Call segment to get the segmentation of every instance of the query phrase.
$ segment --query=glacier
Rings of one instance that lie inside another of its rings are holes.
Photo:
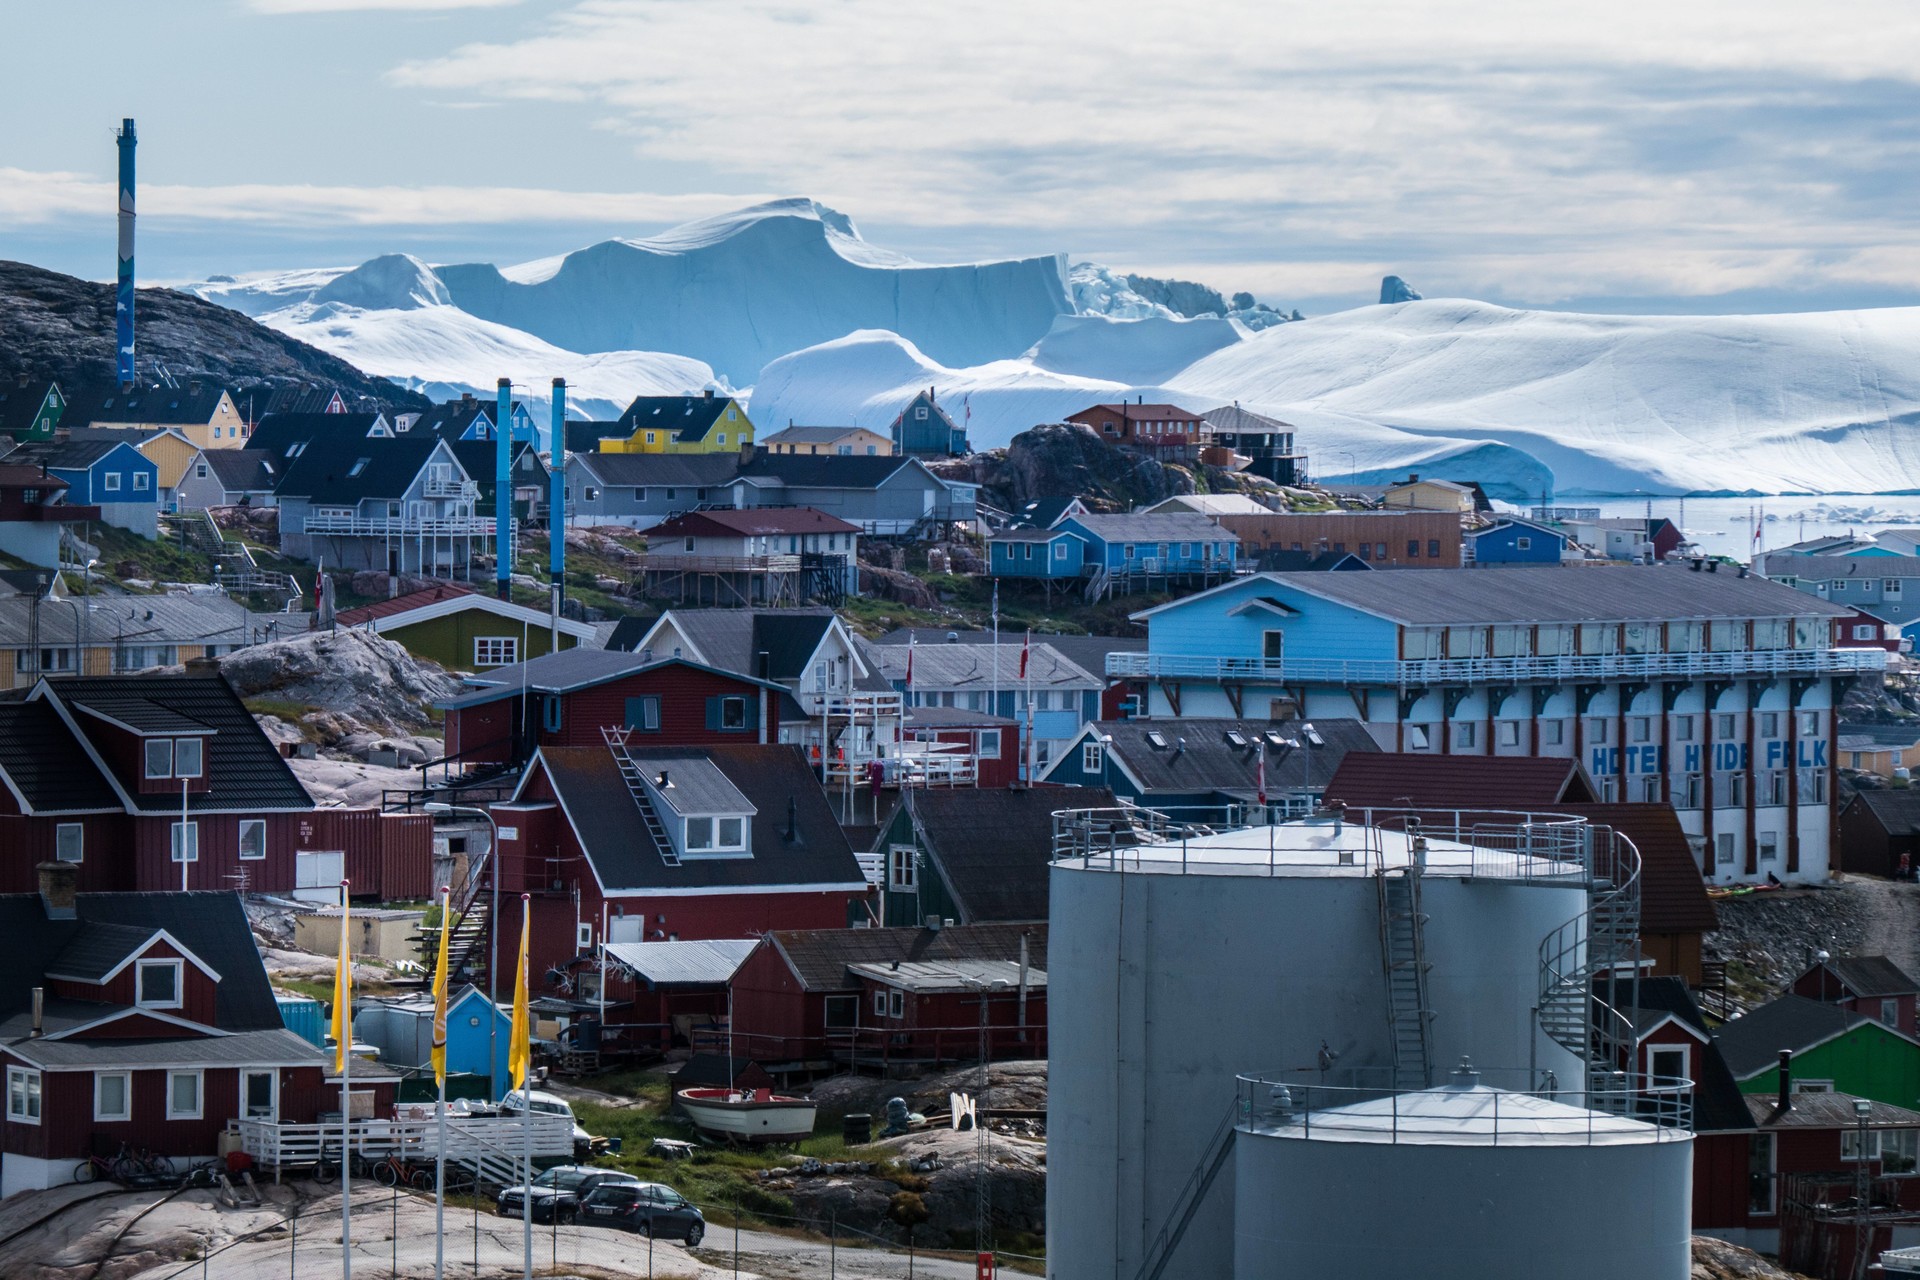
[[[1143,397],[1201,411],[1231,401],[1294,423],[1315,475],[1378,482],[1413,470],[1479,479],[1500,494],[1875,493],[1920,489],[1920,307],[1754,316],[1621,316],[1518,310],[1462,299],[1407,300],[1260,328],[1240,312],[1189,320],[1142,296],[1121,272],[1055,255],[951,266],[926,265],[866,242],[850,218],[807,198],[765,203],[642,239],[615,240],[517,266],[437,265],[395,253],[359,265],[207,280],[189,290],[431,395],[491,394],[497,376],[510,376],[538,400],[551,376],[567,376],[575,413],[611,419],[636,395],[751,389],[749,411],[765,431],[792,423],[886,426],[912,394],[931,386],[984,448],[1098,401]]]

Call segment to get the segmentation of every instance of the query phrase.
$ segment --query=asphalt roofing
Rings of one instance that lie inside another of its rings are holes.
[[[730,397],[716,394],[673,396],[636,396],[617,422],[627,436],[641,429],[671,430],[681,442],[700,441],[733,403]]]
[[[140,1040],[123,1038],[51,1040],[44,1038],[9,1044],[9,1051],[25,1060],[47,1068],[110,1066],[118,1068],[319,1063],[324,1052],[293,1032],[282,1028],[243,1032],[222,1036],[196,1036],[187,1034],[171,1039]],[[369,1072],[362,1073],[356,1064],[356,1077],[389,1074],[383,1069],[369,1063]]]
[[[765,536],[826,533],[858,532],[860,527],[809,507],[716,509],[682,513],[667,520],[649,530],[650,537],[667,537],[683,535],[708,536]]]
[[[1796,1127],[1852,1129],[1860,1122],[1854,1096],[1839,1092],[1822,1091],[1793,1093],[1789,1110],[1782,1112],[1776,1110],[1777,1097],[1771,1094],[1747,1095],[1745,1100],[1751,1116],[1756,1123],[1769,1128]],[[1867,1100],[1866,1117],[1868,1125],[1905,1128],[1920,1127],[1920,1112],[1875,1100]]]
[[[61,421],[70,425],[90,425],[95,422],[123,422],[188,424],[210,422],[225,391],[222,385],[191,379],[184,387],[143,386],[124,391],[113,385],[75,388]]]
[[[644,760],[645,772],[654,779],[658,800],[680,816],[725,815],[751,815],[755,808],[708,754],[697,749],[657,748],[631,754],[635,760]]]
[[[583,467],[608,487],[673,488],[696,489],[723,485],[734,477],[740,466],[738,453],[684,454],[679,455],[616,453],[579,451],[570,460],[570,464]]]
[[[1857,793],[1856,799],[1890,835],[1908,835],[1920,833],[1920,789],[1910,788],[1862,790]]]
[[[283,497],[300,497],[321,505],[353,505],[366,498],[396,498],[404,494],[441,442],[437,437],[364,438],[347,435],[315,437],[289,464],[277,492]]]
[[[730,609],[669,610],[674,626],[696,648],[707,663],[720,669],[743,674],[759,674],[758,653],[767,653],[770,678],[779,681],[798,680],[804,673],[804,668],[836,618],[830,610],[808,609],[757,611]]]
[[[1709,896],[1690,843],[1674,808],[1668,803],[1554,803],[1554,811],[1584,817],[1591,823],[1615,830],[1632,842],[1641,859],[1641,928],[1652,933],[1712,932],[1718,925],[1717,912]]]
[[[1360,722],[1347,719],[1316,720],[1310,723],[1322,742],[1314,746],[1306,733],[1307,722],[1197,718],[1150,718],[1100,722],[1097,731],[1113,739],[1108,747],[1119,767],[1148,793],[1229,790],[1252,792],[1256,786],[1260,749],[1265,747],[1267,783],[1271,795],[1296,788],[1323,789],[1350,753],[1379,753],[1378,745]]]
[[[1743,577],[1727,566],[1717,572],[1695,571],[1678,564],[1655,566],[1540,567],[1512,566],[1495,569],[1428,570],[1387,574],[1263,574],[1275,583],[1409,625],[1518,622],[1541,623],[1654,619],[1774,618],[1803,616],[1844,617],[1848,610],[1754,575]]]
[[[1356,808],[1506,810],[1538,809],[1565,802],[1591,802],[1594,794],[1577,761],[1567,757],[1496,756],[1385,752],[1369,755],[1354,754],[1343,761],[1327,789],[1327,799]]]
[[[37,812],[123,811],[125,807],[107,780],[87,755],[78,738],[68,731],[50,702],[36,701],[0,703],[0,770],[9,785],[23,796],[27,805]]]
[[[768,936],[788,961],[805,988],[811,991],[840,991],[858,988],[848,971],[851,965],[961,960],[1019,960],[1022,936],[1027,939],[1029,966],[1046,971],[1048,928],[1045,922],[960,925],[936,930],[921,928],[884,928],[776,931]]]
[[[46,973],[67,977],[96,981],[102,979],[143,946],[157,931],[150,927],[89,921],[84,923],[62,949],[47,964]]]
[[[969,923],[988,921],[1044,920],[1048,918],[1050,864],[1053,858],[1053,812],[1064,807],[1087,808],[1114,807],[1118,801],[1104,787],[1066,790],[1053,788],[944,788],[907,791],[905,803],[938,873]]]
[[[785,485],[801,488],[874,488],[904,468],[917,469],[919,464],[909,457],[774,454],[762,453],[740,468],[740,476],[777,480]]]
[[[1844,1007],[1786,994],[1721,1026],[1716,1035],[1721,1051],[1737,1079],[1747,1079],[1777,1065],[1780,1050],[1802,1052],[1856,1026],[1872,1023],[1870,1018]]]
[[[1707,1022],[1683,979],[1676,976],[1642,977],[1629,988],[1635,998],[1626,1010],[1638,1029],[1645,1030],[1669,1014],[1709,1041],[1702,1052],[1693,1055],[1690,1069],[1694,1082],[1692,1128],[1697,1132],[1744,1131],[1754,1127],[1745,1098],[1721,1053],[1712,1043]]]
[[[565,693],[674,664],[698,670],[709,670],[691,659],[655,658],[615,649],[596,649],[580,646],[466,677],[467,691],[434,703],[443,710],[481,705],[507,697],[517,697],[523,689],[548,693]],[[768,683],[717,668],[726,676],[750,682],[753,686],[766,687]]]
[[[276,459],[284,457],[288,448],[294,444],[321,439],[345,438],[367,440],[381,414],[365,413],[281,412],[265,414],[259,418],[247,438],[245,451],[268,453]],[[207,452],[232,453],[232,450],[208,450]]]
[[[1855,997],[1874,997],[1920,993],[1920,985],[1887,956],[1844,956],[1829,958],[1824,964]]]
[[[1034,633],[1033,640],[1048,644],[1070,661],[1095,674],[1104,673],[1107,655],[1120,652],[1146,652],[1149,640],[1143,636],[1074,635],[1051,633]],[[994,641],[993,633],[982,630],[942,630],[935,628],[897,628],[867,643],[881,646],[913,644],[917,647],[948,642],[949,636],[959,643],[991,645]],[[1025,637],[1023,632],[1003,631],[998,638],[1003,650],[1019,648]]]
[[[1063,524],[1076,525],[1106,542],[1142,542],[1213,541],[1238,543],[1238,535],[1224,528],[1208,516],[1189,512],[1167,512],[1155,514],[1091,514],[1070,516]]]

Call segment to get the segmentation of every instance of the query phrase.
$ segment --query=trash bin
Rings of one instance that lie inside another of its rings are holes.
[[[843,1140],[848,1146],[869,1144],[872,1140],[872,1118],[870,1113],[848,1113],[843,1120]]]

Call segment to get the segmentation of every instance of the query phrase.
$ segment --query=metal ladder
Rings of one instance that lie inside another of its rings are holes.
[[[1386,987],[1389,1040],[1393,1051],[1394,1081],[1396,1089],[1423,1089],[1431,1086],[1431,1022],[1434,1016],[1429,1004],[1428,985],[1429,962],[1424,957],[1424,915],[1420,909],[1420,881],[1417,863],[1393,874],[1383,867],[1376,871],[1382,964]]]
[[[679,855],[656,811],[647,788],[643,769],[630,755],[627,745],[627,729],[613,726],[602,726],[602,732],[638,809],[643,825],[659,851],[665,865],[676,867],[680,865]]]
[[[1176,1199],[1167,1219],[1149,1246],[1146,1256],[1136,1276],[1136,1280],[1159,1280],[1209,1191],[1232,1151],[1237,1132],[1238,1106],[1237,1102],[1214,1133],[1200,1160]]]
[[[1609,828],[1589,828],[1587,910],[1547,936],[1541,944],[1541,986],[1538,1017],[1541,1032],[1577,1056],[1584,1063],[1587,1090],[1599,1093],[1599,1104],[1619,1111],[1632,1105],[1624,1087],[1634,1041],[1632,1022],[1623,1008],[1631,1004],[1639,950],[1640,892],[1640,857],[1631,842]]]

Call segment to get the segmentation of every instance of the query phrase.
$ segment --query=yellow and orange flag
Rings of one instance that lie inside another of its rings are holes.
[[[351,986],[352,982],[350,943],[350,910],[347,882],[343,881],[339,952],[337,960],[332,1009],[331,1030],[336,1043],[335,1073],[345,1072],[352,1044]]]
[[[525,1090],[531,1059],[531,1042],[529,1012],[529,980],[530,896],[522,895],[523,921],[516,970],[516,981],[512,1012],[509,1052],[509,1074],[515,1088]],[[532,1110],[529,1101],[526,1109]]]
[[[450,909],[450,886],[443,886],[437,961],[433,981],[433,1014],[430,1059],[437,1086],[444,1088],[446,1075],[449,969],[449,938],[453,926]]]

